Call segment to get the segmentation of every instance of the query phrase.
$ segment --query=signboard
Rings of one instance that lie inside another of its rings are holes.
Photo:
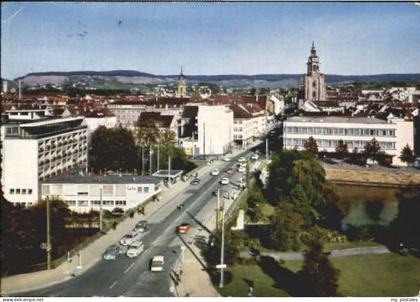
[[[228,267],[227,266],[226,264],[220,264],[216,265],[216,268],[220,269],[224,269]]]

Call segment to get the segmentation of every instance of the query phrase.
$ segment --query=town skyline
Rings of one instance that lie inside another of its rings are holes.
[[[372,3],[366,4],[344,3],[245,3],[201,4],[91,3],[15,3],[2,3],[2,78],[12,79],[32,72],[90,70],[136,70],[153,74],[178,74],[180,66],[184,66],[185,74],[198,75],[247,74],[300,74],[305,71],[301,59],[307,57],[312,40],[320,53],[321,71],[326,74],[359,75],[393,73],[419,73],[420,65],[416,51],[420,46],[420,40],[415,36],[420,30],[417,20],[420,15],[420,7],[410,3]]]

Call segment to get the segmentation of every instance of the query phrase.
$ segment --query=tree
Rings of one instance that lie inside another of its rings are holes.
[[[338,157],[342,159],[342,158],[346,158],[349,154],[349,153],[348,149],[347,144],[344,143],[343,140],[339,140],[335,150],[336,152]]]
[[[302,222],[302,218],[300,214],[296,211],[294,205],[286,201],[281,203],[276,211],[275,215],[271,219],[271,225],[269,233],[270,242],[275,249],[282,251],[299,250],[302,244],[301,242],[300,235]]]
[[[263,214],[261,210],[261,205],[265,203],[266,202],[263,194],[260,188],[253,182],[249,186],[247,200],[247,212],[253,222],[257,222],[263,218]]]
[[[400,157],[398,158],[402,159],[400,160],[408,164],[412,164],[415,160],[415,156],[413,151],[407,143],[402,150],[401,153]]]
[[[309,296],[326,297],[338,296],[338,281],[339,271],[336,269],[328,258],[328,254],[323,252],[323,246],[318,242],[314,242],[310,244],[309,249],[305,254],[304,264],[302,268],[299,272],[307,292],[305,293]]]
[[[304,146],[305,150],[310,153],[316,156],[317,156],[318,152],[318,146],[316,141],[311,135],[306,142],[305,140]]]
[[[366,157],[371,159],[373,160],[377,160],[378,153],[379,153],[381,149],[379,144],[377,140],[374,137],[369,143],[368,141],[364,148],[364,152],[363,152],[366,156]]]
[[[159,130],[156,126],[153,120],[147,120],[145,121],[139,120],[136,125],[136,140],[139,147],[141,151],[141,159],[142,175],[144,175],[145,169],[145,148],[151,148],[151,146],[159,142],[160,136]]]

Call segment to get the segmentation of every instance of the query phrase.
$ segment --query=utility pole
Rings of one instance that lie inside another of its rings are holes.
[[[216,217],[216,231],[219,227],[219,219],[220,203],[220,189],[218,189],[217,192],[217,200]]]
[[[203,123],[203,152],[204,160],[206,159],[206,155],[205,144],[205,123]]]
[[[49,199],[47,196],[46,203],[46,207],[47,215],[46,220],[47,226],[46,224],[47,238],[47,250],[46,248],[47,254],[47,268],[48,270],[51,269],[51,247],[50,228],[50,204]]]
[[[144,154],[144,146],[143,144],[141,148],[142,158],[142,174],[140,175],[144,176],[145,165]]]
[[[171,157],[169,154],[168,159],[168,186],[170,182],[171,166]]]
[[[103,187],[104,186],[100,185],[100,202],[99,219],[99,229],[101,233],[103,230],[103,220],[102,203],[102,199]]]
[[[222,288],[223,288],[224,278],[224,207],[222,207],[222,223],[221,244],[221,253],[220,272],[220,282],[219,287]]]
[[[152,175],[153,171],[152,172],[153,166],[153,150],[151,145],[150,148],[149,153],[150,157],[149,162],[150,162],[149,167],[149,174]]]
[[[157,149],[157,171],[159,171],[160,167],[160,144],[158,144]]]
[[[268,144],[268,138],[266,138],[266,160],[268,160],[269,153]]]

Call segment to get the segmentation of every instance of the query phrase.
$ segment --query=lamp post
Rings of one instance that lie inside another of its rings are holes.
[[[103,187],[101,184],[99,189],[100,193],[100,201],[99,218],[99,229],[101,233],[103,230],[103,218],[102,205],[102,201]]]
[[[47,268],[48,270],[51,269],[51,247],[50,228],[50,204],[48,196],[46,199],[46,209],[47,213],[46,221],[47,243],[46,251],[47,253]]]
[[[220,189],[218,189],[217,192],[217,200],[216,217],[216,230],[218,229],[219,225],[219,219],[220,203]]]
[[[220,271],[220,282],[219,287],[222,288],[223,288],[224,284],[223,285],[224,281],[224,207],[222,207],[222,223],[221,244],[221,252]]]

